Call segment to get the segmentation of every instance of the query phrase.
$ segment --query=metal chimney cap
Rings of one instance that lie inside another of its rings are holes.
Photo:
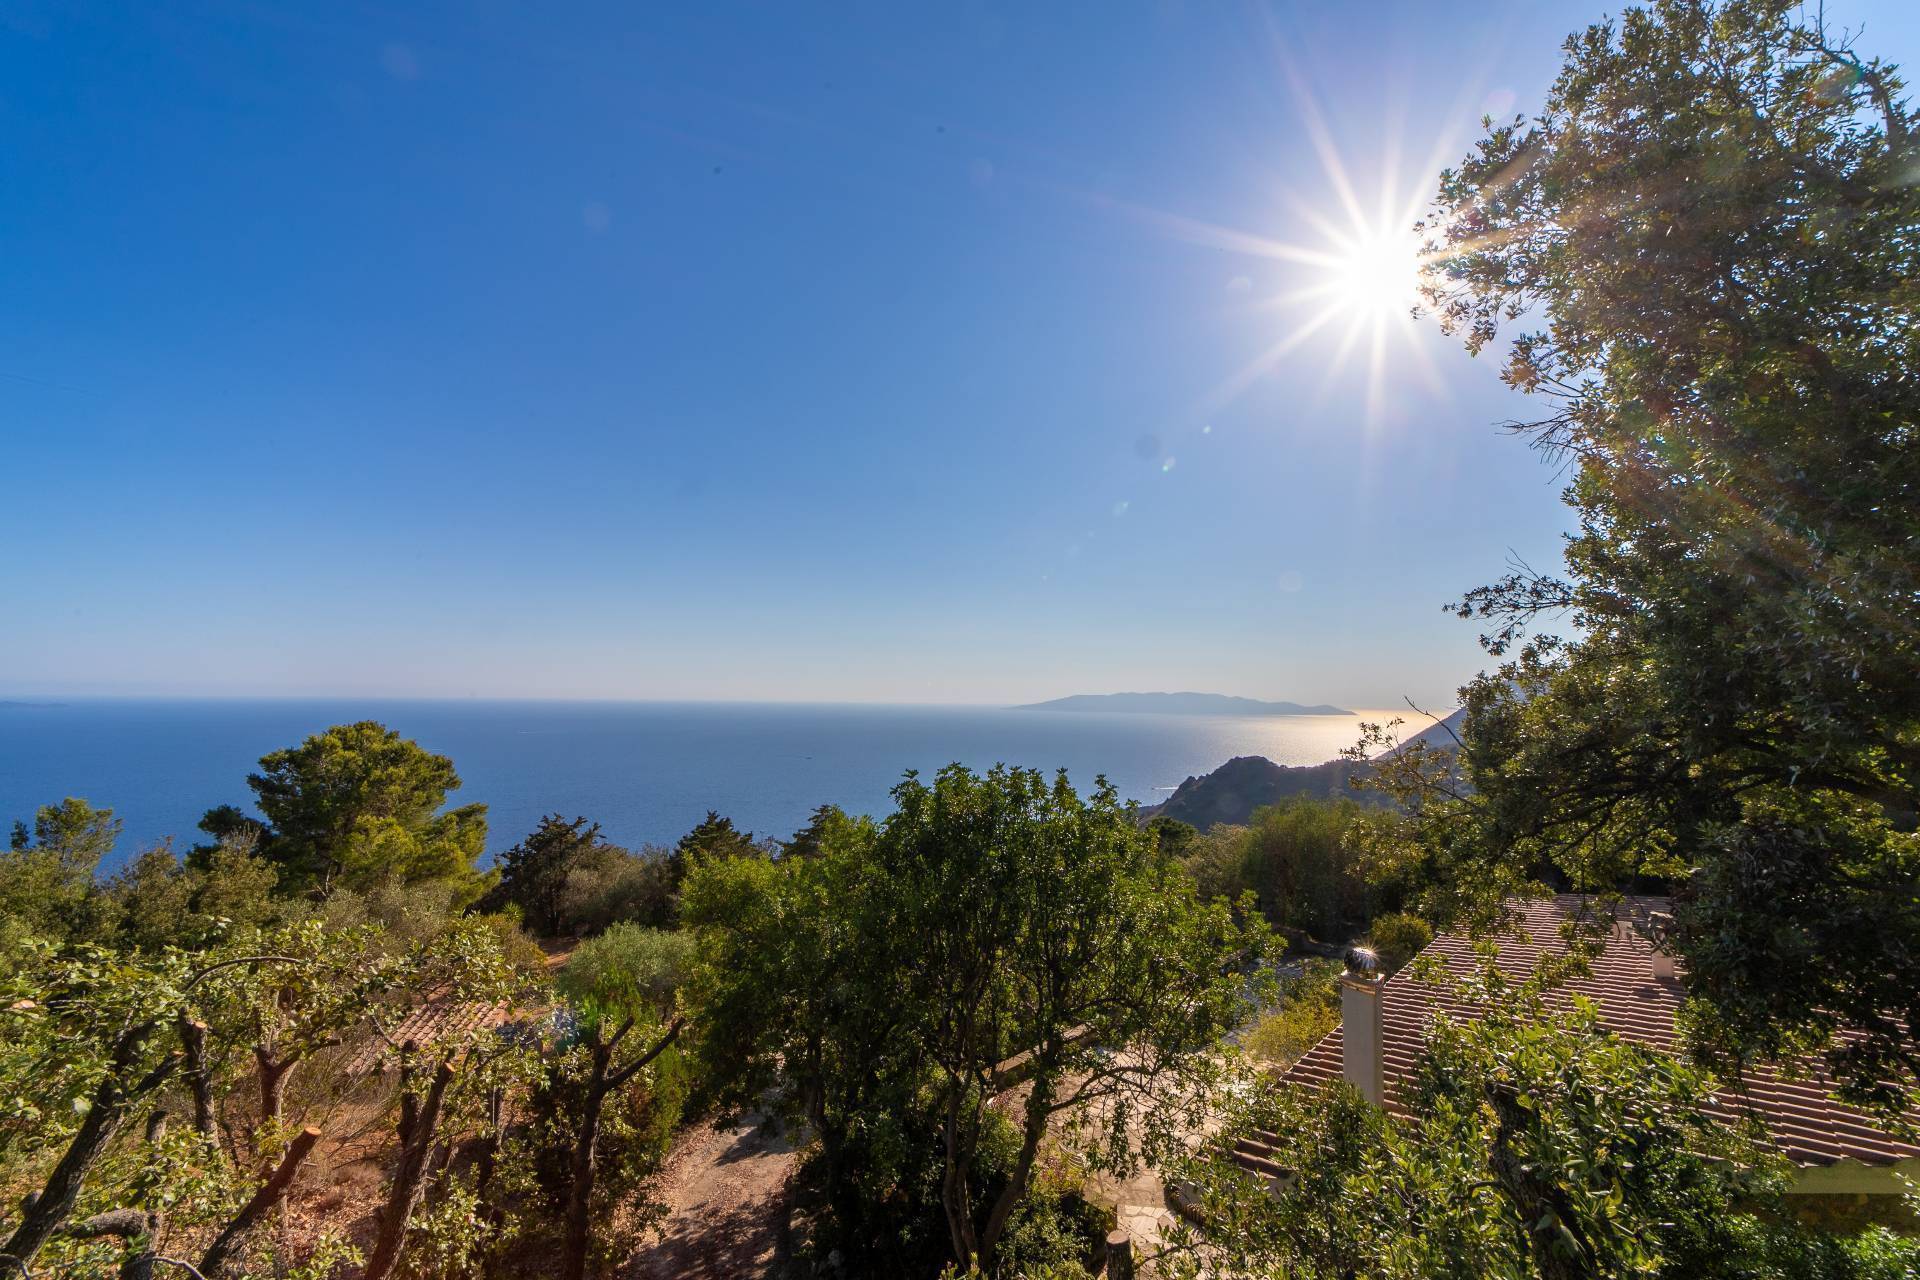
[[[1347,973],[1362,976],[1376,976],[1384,970],[1379,956],[1373,949],[1356,945],[1348,948],[1343,955]]]

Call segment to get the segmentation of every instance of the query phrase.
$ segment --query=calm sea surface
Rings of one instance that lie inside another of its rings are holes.
[[[670,843],[713,808],[758,834],[788,835],[822,802],[877,815],[890,810],[889,790],[905,769],[933,770],[954,760],[980,769],[999,761],[1051,770],[1063,766],[1083,789],[1103,772],[1125,797],[1152,804],[1189,775],[1207,772],[1235,755],[1262,755],[1281,764],[1319,764],[1356,740],[1358,716],[1236,718],[1042,712],[979,708],[850,705],[367,701],[75,700],[56,705],[0,705],[0,820],[30,817],[35,807],[72,794],[114,809],[125,822],[121,859],[167,836],[183,848],[195,841],[197,820],[209,806],[250,801],[245,778],[260,756],[337,723],[371,717],[453,760],[465,784],[453,802],[489,805],[492,853],[511,845],[547,812],[589,816],[620,844]]]

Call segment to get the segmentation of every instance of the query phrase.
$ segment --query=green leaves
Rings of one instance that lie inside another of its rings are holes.
[[[1505,379],[1546,402],[1546,415],[1518,428],[1574,468],[1568,498],[1578,518],[1563,580],[1520,568],[1453,607],[1490,625],[1483,643],[1504,665],[1469,685],[1463,789],[1401,774],[1450,908],[1468,913],[1532,880],[1600,890],[1657,878],[1684,890],[1676,940],[1713,1015],[1697,1023],[1732,1058],[1860,1028],[1864,1045],[1829,1043],[1829,1063],[1855,1096],[1896,1110],[1920,1076],[1920,995],[1908,959],[1920,951],[1920,871],[1911,834],[1920,785],[1920,388],[1910,374],[1920,361],[1920,187],[1906,180],[1918,122],[1894,68],[1857,53],[1803,10],[1778,0],[1660,1],[1570,38],[1563,70],[1537,119],[1495,129],[1441,184],[1429,231],[1436,263],[1427,294],[1442,323],[1477,352],[1522,318]],[[1570,643],[1531,634],[1549,620],[1571,629]]]
[[[1217,1065],[1213,1051],[1248,1009],[1249,979],[1269,943],[1263,924],[1238,918],[1230,904],[1200,902],[1188,876],[1102,782],[1084,798],[1064,778],[1002,767],[979,776],[955,765],[928,782],[911,773],[895,790],[896,811],[879,825],[826,813],[783,859],[696,858],[686,880],[682,910],[701,943],[693,997],[707,1050],[731,1097],[778,1080],[786,1108],[806,1118],[823,1140],[819,1166],[845,1230],[863,1244],[927,1229],[889,1219],[906,1205],[945,1219],[949,1250],[989,1253],[1025,1193],[1037,1145],[1056,1114],[1091,1164],[1120,1168],[1137,1157],[1139,1140],[1165,1147]],[[989,1106],[1017,1081],[1025,1086],[1017,1134]]]
[[[646,928],[630,923],[615,923],[603,933],[581,944],[558,976],[556,986],[586,1018],[617,1025],[629,1019],[641,1022],[663,1022],[674,1005],[676,996],[693,963],[694,941],[686,934]]]
[[[1718,1083],[1699,1069],[1602,1032],[1590,1009],[1551,1010],[1536,993],[1509,988],[1483,1021],[1438,1025],[1403,1115],[1390,1117],[1342,1086],[1320,1089],[1271,1083],[1232,1102],[1223,1136],[1182,1169],[1207,1228],[1189,1232],[1190,1266],[1237,1274],[1424,1276],[1768,1276],[1797,1274],[1828,1245],[1821,1237],[1792,1225],[1778,1202],[1788,1171],[1755,1128],[1712,1116],[1705,1109]],[[1234,1140],[1253,1135],[1272,1147],[1288,1176],[1277,1190],[1233,1164],[1228,1153]]]
[[[448,793],[462,785],[450,759],[424,750],[377,722],[363,721],[331,728],[296,747],[267,754],[248,781],[271,827],[261,844],[263,854],[282,866],[286,888],[329,890],[337,885],[364,889],[390,877],[406,883],[448,879],[464,885],[469,899],[485,888],[473,865],[485,847],[486,806],[470,805],[439,814]],[[234,825],[230,812],[217,809],[207,821],[223,828]]]

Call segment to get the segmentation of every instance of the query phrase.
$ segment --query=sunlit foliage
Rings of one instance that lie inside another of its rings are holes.
[[[1920,294],[1920,169],[1915,116],[1896,71],[1783,0],[1663,0],[1572,36],[1563,69],[1537,118],[1490,122],[1486,140],[1440,185],[1427,296],[1446,326],[1479,352],[1511,327],[1505,380],[1551,405],[1546,416],[1514,427],[1567,464],[1578,523],[1562,579],[1520,568],[1457,606],[1492,625],[1485,643],[1505,663],[1466,689],[1465,790],[1399,759],[1385,769],[1416,807],[1413,837],[1454,909],[1487,908],[1530,881],[1586,888],[1671,885],[1704,1042],[1734,1058],[1824,1049],[1853,1097],[1892,1105],[1920,1071],[1920,991],[1911,958],[1920,952],[1920,472]],[[1571,639],[1536,633],[1554,615],[1571,623]]]

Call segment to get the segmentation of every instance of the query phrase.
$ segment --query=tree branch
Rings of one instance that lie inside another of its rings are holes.
[[[276,1169],[206,1250],[195,1274],[217,1275],[244,1235],[287,1195],[299,1166],[322,1135],[319,1129],[309,1126],[294,1137]]]

